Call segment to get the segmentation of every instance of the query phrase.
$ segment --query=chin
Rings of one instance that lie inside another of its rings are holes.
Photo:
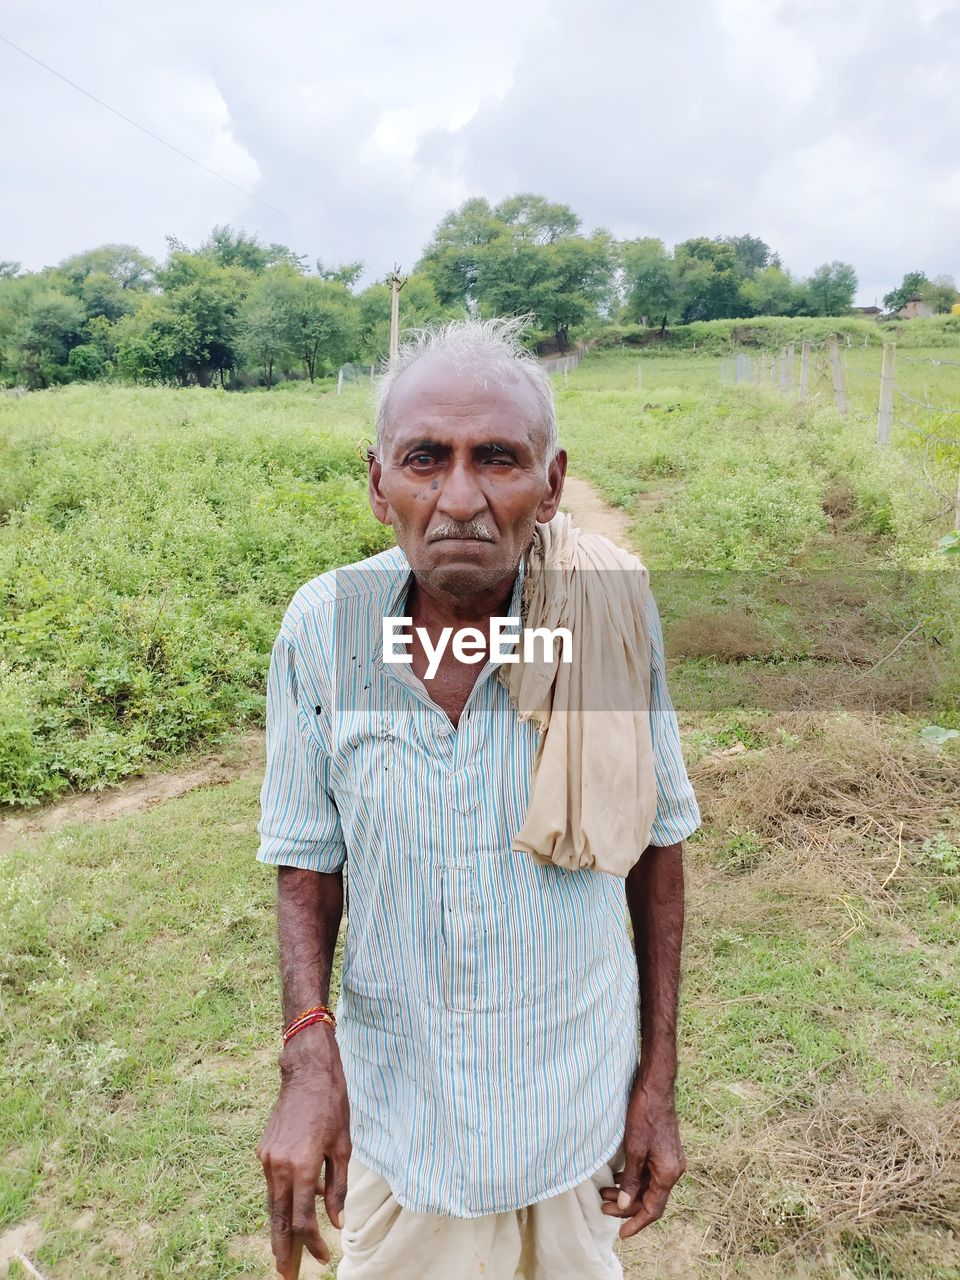
[[[462,563],[432,566],[420,575],[434,591],[457,597],[464,597],[489,590],[502,581],[510,570],[501,564],[478,565],[469,565]]]

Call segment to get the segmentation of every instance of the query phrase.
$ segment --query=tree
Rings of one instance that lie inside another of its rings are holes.
[[[493,217],[513,229],[514,237],[542,245],[552,244],[563,238],[575,236],[580,228],[580,218],[566,205],[547,201],[544,197],[530,193],[521,193],[499,203],[492,211]]]
[[[918,291],[925,302],[933,308],[936,314],[949,314],[958,297],[956,285],[953,277],[948,274],[941,274],[922,285]]]
[[[806,282],[808,303],[811,315],[834,316],[846,314],[852,306],[858,282],[856,271],[852,265],[836,260],[818,267]]]
[[[904,276],[900,285],[883,296],[884,307],[889,311],[898,311],[905,305],[909,299],[918,295],[923,286],[929,283],[927,276],[923,271],[907,271]]]
[[[145,296],[143,292],[125,289],[110,275],[104,272],[95,272],[86,277],[81,283],[75,294],[83,305],[87,320],[103,317],[112,322],[134,310],[138,301]]]
[[[154,288],[156,263],[133,245],[110,243],[66,258],[50,274],[66,291],[81,297],[84,283],[90,276],[107,276],[120,290],[145,292]]]
[[[80,302],[52,286],[46,278],[37,274],[29,274],[5,282],[0,295],[0,345],[5,376],[31,389],[41,389],[68,380],[67,362],[71,348],[79,344],[84,317]]]
[[[356,299],[342,283],[301,276],[293,282],[290,298],[291,348],[302,361],[312,383],[321,367],[332,370],[351,357],[357,348],[359,335],[359,307]]]
[[[479,261],[484,249],[497,240],[513,241],[507,225],[496,217],[488,201],[482,198],[473,198],[443,217],[415,269],[415,273],[427,275],[433,285],[439,301],[443,306],[456,305],[471,307],[476,304],[476,285],[479,272]]]
[[[262,367],[268,388],[273,386],[274,367],[295,359],[293,321],[298,274],[290,267],[276,267],[260,276],[243,303],[241,321],[241,348],[245,357]]]
[[[626,315],[629,320],[646,324],[660,321],[664,315],[673,320],[677,315],[677,280],[673,258],[668,254],[662,241],[654,238],[643,238],[621,244]]]
[[[531,312],[540,327],[552,331],[561,350],[569,346],[570,329],[580,324],[611,297],[614,265],[613,242],[607,233],[601,231],[588,238],[572,237],[541,245],[524,240],[516,241],[502,238],[486,246],[480,257],[476,293],[482,311],[491,315],[520,315]]]
[[[193,372],[192,357],[194,337],[186,316],[175,311],[166,298],[150,297],[138,311],[122,318],[115,326],[116,362],[121,375],[134,381],[189,384]]]
[[[729,245],[702,237],[688,240],[677,245],[674,254],[677,275],[678,301],[683,322],[734,317],[743,314],[744,307],[740,295],[735,253]]]
[[[18,275],[21,269],[21,263],[13,260],[0,260],[0,280],[13,279]]]
[[[140,370],[131,376],[177,380],[182,386],[195,382],[207,387],[218,373],[223,386],[226,372],[239,366],[240,306],[253,281],[251,273],[237,267],[222,267],[210,255],[175,250],[156,276],[164,292],[158,306],[140,308],[145,312],[144,325],[130,324],[124,326],[117,352],[125,371]]]
[[[768,244],[759,237],[748,234],[743,235],[720,237],[718,243],[725,244],[733,250],[738,274],[743,278],[752,278],[759,272],[770,266],[781,268],[782,264],[779,254],[773,252]]]
[[[462,307],[490,314],[516,315],[532,313],[540,326],[553,332],[561,348],[569,343],[571,330],[591,316],[608,311],[614,296],[615,253],[612,239],[606,231],[596,230],[589,236],[578,235],[579,219],[568,206],[551,202],[533,193],[520,193],[493,207],[484,199],[471,199],[442,218],[416,269],[430,279],[441,307]]]
[[[364,264],[362,260],[358,260],[342,264],[327,266],[322,259],[317,259],[316,266],[317,276],[322,280],[338,282],[351,289],[356,283],[364,270]]]
[[[219,265],[225,267],[237,267],[258,274],[275,266],[289,266],[300,272],[305,270],[304,255],[299,255],[285,245],[273,243],[265,247],[256,235],[247,233],[243,230],[236,231],[227,224],[215,226],[197,252],[210,258]],[[172,252],[186,250],[182,244],[167,237]]]
[[[777,266],[770,265],[757,272],[753,278],[743,281],[740,287],[741,296],[751,314],[769,316],[790,316],[798,314],[805,302],[805,290],[788,272]]]
[[[67,362],[67,367],[72,381],[93,381],[103,376],[105,369],[105,363],[102,353],[94,344],[85,343],[74,347],[70,350]]]

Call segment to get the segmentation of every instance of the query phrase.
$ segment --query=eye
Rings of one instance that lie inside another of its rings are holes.
[[[407,464],[417,468],[424,468],[432,466],[437,461],[433,454],[426,452],[415,452],[407,456]]]

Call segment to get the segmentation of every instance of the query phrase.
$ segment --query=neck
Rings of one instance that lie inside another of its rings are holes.
[[[429,584],[415,576],[408,601],[408,609],[419,625],[450,626],[459,627],[487,623],[492,616],[503,616],[510,602],[520,561],[513,571],[488,589],[463,596],[456,596],[431,588]]]

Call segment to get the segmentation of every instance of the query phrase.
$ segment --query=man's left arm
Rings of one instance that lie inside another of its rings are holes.
[[[627,1219],[620,1230],[621,1239],[634,1235],[661,1216],[671,1191],[687,1167],[675,1107],[675,1083],[677,1071],[677,1019],[684,912],[682,841],[700,825],[699,808],[683,762],[677,719],[667,687],[662,631],[653,595],[649,595],[647,615],[651,654],[650,719],[658,797],[656,817],[648,846],[626,878],[625,893],[633,931],[640,999],[640,1058],[627,1109],[624,1138],[625,1163],[616,1187],[602,1189],[603,1213]]]
[[[618,1179],[619,1187],[602,1189],[603,1213],[628,1219],[620,1229],[621,1239],[634,1235],[661,1216],[670,1193],[687,1166],[680,1138],[674,1093],[677,1068],[676,1031],[684,909],[682,845],[678,843],[665,847],[649,846],[626,878],[626,896],[632,924],[639,979],[641,1034],[640,1061],[629,1099],[624,1134],[624,1167]]]

